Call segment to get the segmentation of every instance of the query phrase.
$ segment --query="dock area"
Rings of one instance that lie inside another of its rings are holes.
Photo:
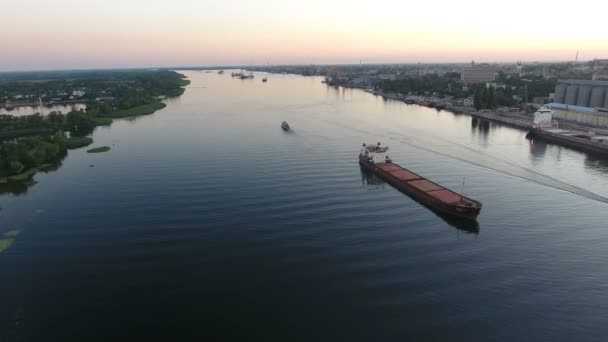
[[[548,129],[534,129],[530,131],[530,135],[532,138],[536,138],[560,144],[581,150],[608,155],[608,135],[589,134],[589,132],[580,131],[556,128],[552,128]]]

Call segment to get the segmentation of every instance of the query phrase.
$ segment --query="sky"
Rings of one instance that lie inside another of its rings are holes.
[[[0,71],[60,69],[195,66],[269,64],[382,63],[406,63],[445,62],[560,61],[573,60],[578,50],[580,60],[608,57],[608,27],[605,16],[608,11],[608,1],[518,0],[500,1],[478,0],[391,1],[327,0],[225,0],[221,1],[199,0],[2,0],[0,26]]]

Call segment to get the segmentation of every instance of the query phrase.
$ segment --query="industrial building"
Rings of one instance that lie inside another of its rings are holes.
[[[596,59],[592,62],[593,66],[593,74],[592,79],[595,80],[608,80],[608,59]]]
[[[495,81],[496,72],[496,68],[488,64],[476,64],[472,61],[471,66],[463,67],[461,74],[461,82],[464,84],[492,82]]]
[[[553,103],[548,105],[553,109],[555,118],[590,125],[604,127],[608,127],[608,81],[580,80],[559,80],[556,87]]]
[[[556,87],[554,98],[554,103],[576,106],[594,108],[608,108],[608,81],[573,80],[559,80]]]

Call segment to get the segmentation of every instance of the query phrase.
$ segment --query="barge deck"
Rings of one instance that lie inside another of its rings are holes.
[[[411,171],[392,162],[388,156],[378,159],[378,154],[385,153],[389,147],[380,147],[380,143],[377,145],[364,146],[359,156],[359,162],[362,167],[383,179],[398,189],[424,204],[429,206],[444,214],[463,219],[475,220],[481,211],[482,204],[475,200],[466,197],[429,180]]]

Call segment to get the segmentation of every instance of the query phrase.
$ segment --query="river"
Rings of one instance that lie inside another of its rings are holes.
[[[181,97],[167,100],[167,107],[151,115],[129,120],[119,120],[94,132],[94,147],[108,145],[109,153],[87,154],[86,149],[72,150],[57,170],[36,175],[36,184],[20,195],[0,195],[0,234],[13,228],[21,232],[0,256],[0,341],[219,340],[236,340],[511,341],[515,339],[542,341],[601,341],[608,333],[608,184],[608,161],[563,147],[526,140],[526,132],[469,117],[384,99],[359,90],[328,87],[317,77],[270,75],[264,84],[259,73],[254,80],[240,80],[225,74],[184,71],[192,82]],[[388,143],[393,161],[484,203],[477,225],[460,225],[439,216],[383,182],[362,173],[356,159],[362,142]],[[278,126],[286,119],[294,130],[287,134]]]

